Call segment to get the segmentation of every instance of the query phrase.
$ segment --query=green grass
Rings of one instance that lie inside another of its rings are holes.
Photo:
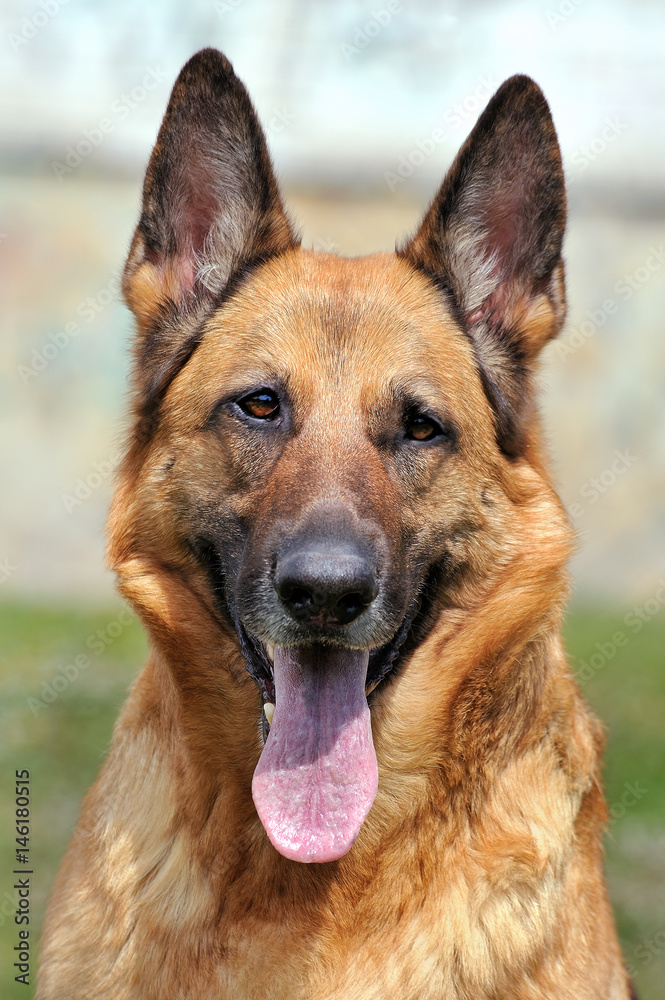
[[[662,612],[637,628],[636,620],[628,608],[624,613],[591,612],[574,609],[569,613],[566,631],[567,646],[573,666],[586,680],[580,682],[585,695],[607,728],[604,777],[606,796],[613,815],[606,842],[606,867],[622,945],[641,1000],[662,1000],[665,977],[665,618]]]
[[[0,843],[3,858],[0,903],[0,995],[6,1000],[30,997],[33,992],[14,982],[12,950],[18,939],[11,893],[14,853],[14,770],[28,768],[31,774],[31,947],[36,944],[46,901],[59,862],[75,824],[82,795],[95,778],[109,743],[112,728],[129,686],[145,658],[145,643],[138,623],[127,620],[120,606],[96,612],[76,612],[13,604],[0,605],[0,733]],[[665,615],[656,616],[635,632],[624,620],[624,614],[573,609],[567,618],[566,639],[572,663],[580,673],[584,693],[608,728],[605,781],[608,802],[616,814],[607,838],[607,870],[622,943],[642,1000],[660,1000],[665,974],[665,669]],[[626,641],[621,646],[614,641],[618,631]]]
[[[141,629],[120,606],[97,612],[71,612],[17,605],[0,605],[0,813],[0,845],[3,862],[0,892],[0,996],[6,1000],[30,997],[34,991],[14,982],[13,950],[18,941],[12,892],[15,855],[15,770],[30,770],[31,802],[29,868],[35,872],[31,879],[30,947],[34,953],[48,895],[59,863],[76,822],[83,793],[96,776],[110,740],[113,724],[132,680],[145,656],[145,644]]]

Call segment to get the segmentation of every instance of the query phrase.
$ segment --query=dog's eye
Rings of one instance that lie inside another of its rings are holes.
[[[443,434],[441,427],[432,419],[422,414],[413,414],[408,417],[405,423],[405,427],[406,437],[411,440],[420,441],[428,441]]]
[[[279,400],[276,394],[271,390],[265,389],[261,389],[246,396],[239,400],[237,404],[244,413],[257,419],[266,420],[274,419],[279,414]]]

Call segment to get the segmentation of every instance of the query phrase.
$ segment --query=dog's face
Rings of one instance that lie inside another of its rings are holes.
[[[154,448],[143,472],[156,488],[156,507],[179,527],[178,553],[208,567],[223,608],[265,657],[266,647],[311,645],[374,650],[391,646],[416,603],[429,570],[444,563],[449,577],[472,558],[473,536],[487,529],[484,508],[494,493],[498,457],[490,409],[478,380],[469,343],[437,301],[437,293],[405,262],[390,256],[350,261],[294,250],[265,265],[233,299],[208,319],[201,346],[171,386],[160,415],[161,448]],[[380,656],[370,673],[383,667]]]
[[[270,838],[281,853],[298,860],[328,861],[348,851],[372,803],[378,784],[367,695],[385,683],[446,608],[459,603],[519,546],[518,504],[526,502],[524,469],[542,484],[530,378],[539,349],[561,326],[564,307],[560,252],[565,210],[560,157],[547,106],[536,85],[522,76],[503,84],[461,152],[416,236],[397,253],[350,260],[301,250],[282,209],[262,134],[245,90],[221,54],[206,49],[187,64],[177,81],[146,178],[143,211],[125,273],[125,294],[140,323],[136,365],[137,427],[114,513],[111,552],[117,566],[130,557],[147,557],[176,572],[226,629],[233,631],[266,705],[261,725],[266,745],[254,776],[254,802]]]

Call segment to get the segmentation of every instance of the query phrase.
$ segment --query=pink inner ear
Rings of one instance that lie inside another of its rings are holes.
[[[467,315],[467,323],[472,326],[484,320],[489,320],[490,325],[497,326],[505,322],[510,307],[512,286],[510,280],[501,282],[476,310]]]
[[[486,236],[488,255],[496,255],[501,273],[508,275],[512,269],[511,265],[520,255],[521,230],[525,221],[524,210],[524,197],[522,191],[500,189],[490,194],[490,203],[485,214],[484,225]]]
[[[193,292],[196,279],[196,271],[192,257],[180,257],[179,268],[179,272],[183,293],[189,293]]]
[[[485,259],[492,262],[494,275],[498,282],[496,288],[483,302],[480,306],[466,317],[471,325],[494,315],[499,322],[509,305],[509,301],[514,290],[513,286],[518,276],[515,272],[521,255],[520,238],[520,224],[524,219],[524,206],[519,192],[501,192],[490,195],[491,201],[483,216],[484,238],[481,243]]]
[[[224,210],[222,186],[215,188],[214,171],[219,169],[218,165],[210,162],[204,151],[199,150],[187,165],[186,173],[180,175],[179,183],[178,212],[173,221],[178,252],[178,275],[184,293],[193,292],[197,281],[198,264],[197,259],[203,259],[208,237],[216,222],[222,215]]]
[[[515,242],[518,234],[517,219],[521,206],[517,202],[511,207],[501,206],[502,210],[494,219],[490,213],[489,238],[491,251],[497,255],[501,261],[515,249]]]
[[[220,197],[221,192],[215,190],[210,175],[205,168],[207,164],[203,162],[189,168],[189,172],[186,182],[186,189],[183,201],[184,216],[180,221],[180,225],[184,231],[183,235],[191,245],[197,254],[203,250],[206,239],[211,229],[224,210]]]

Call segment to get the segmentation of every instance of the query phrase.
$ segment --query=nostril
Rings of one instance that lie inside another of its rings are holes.
[[[354,620],[371,602],[371,600],[366,600],[361,593],[350,593],[339,598],[332,610],[334,617],[341,623],[348,623]]]
[[[311,592],[304,587],[290,584],[288,583],[278,588],[278,595],[282,601],[290,607],[295,612],[307,611],[313,603],[313,596]]]

